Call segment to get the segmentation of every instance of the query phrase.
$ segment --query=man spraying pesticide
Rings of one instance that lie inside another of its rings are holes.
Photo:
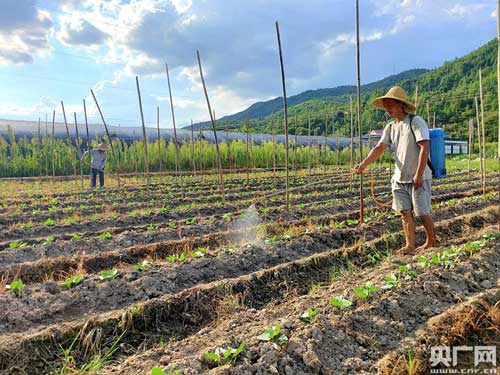
[[[373,100],[372,105],[379,109],[385,110],[393,120],[385,126],[381,139],[364,160],[353,169],[358,174],[365,173],[367,166],[378,159],[389,145],[394,145],[395,149],[396,162],[394,174],[391,181],[393,197],[392,208],[401,213],[406,242],[404,247],[398,250],[398,255],[414,254],[435,245],[434,224],[430,211],[431,205],[431,184],[433,172],[432,165],[429,160],[430,152],[430,146],[429,129],[424,119],[410,113],[415,111],[415,106],[408,101],[406,93],[400,86],[393,86],[386,95]],[[421,218],[426,234],[426,241],[422,246],[415,248],[416,226],[413,213]]]
[[[100,143],[97,147],[90,150],[86,150],[81,157],[82,163],[88,155],[91,154],[91,184],[92,188],[96,188],[96,180],[98,174],[99,176],[99,180],[100,188],[104,188],[104,169],[107,158],[107,152],[111,149],[108,145],[104,143]]]

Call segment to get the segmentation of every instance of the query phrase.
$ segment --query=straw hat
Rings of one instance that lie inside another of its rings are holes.
[[[385,110],[383,103],[383,99],[388,98],[397,100],[402,102],[406,104],[406,108],[407,112],[414,112],[416,108],[414,104],[413,104],[407,100],[407,95],[404,89],[399,86],[393,86],[385,95],[377,98],[372,101],[373,106],[379,109]]]
[[[110,150],[110,146],[105,143],[100,143],[96,148],[97,150],[104,151],[108,151]]]

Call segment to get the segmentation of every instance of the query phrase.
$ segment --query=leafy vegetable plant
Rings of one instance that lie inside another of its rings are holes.
[[[277,323],[276,325],[266,328],[263,333],[257,336],[257,339],[261,341],[273,341],[279,344],[280,345],[284,345],[288,341],[288,337],[285,335],[281,333],[281,331],[280,327]]]
[[[348,309],[352,306],[352,300],[350,299],[346,299],[342,297],[334,297],[330,299],[329,303],[333,306],[337,308],[342,311],[344,311]]]
[[[357,287],[353,288],[353,290],[358,298],[361,299],[368,299],[372,297],[374,293],[376,293],[378,289],[376,286],[369,284],[368,285],[364,285]]]
[[[83,276],[81,275],[75,275],[66,279],[62,284],[65,287],[69,289],[79,284],[80,284],[83,279]]]
[[[104,270],[100,272],[99,276],[100,280],[112,280],[118,276],[118,270],[115,268],[108,270]]]
[[[215,349],[213,353],[208,352],[204,354],[205,358],[214,362],[215,362],[216,366],[220,366],[226,364],[233,364],[236,362],[239,355],[244,349],[246,345],[245,340],[236,348],[228,347],[224,348],[220,347]]]
[[[98,234],[98,238],[101,240],[107,240],[112,239],[113,235],[108,231],[107,231],[103,233],[99,235]]]
[[[308,308],[307,310],[303,312],[303,313],[300,317],[301,320],[308,324],[311,324],[312,320],[318,315],[318,309],[312,308]]]
[[[20,297],[23,289],[24,289],[24,285],[21,279],[17,279],[13,281],[12,282],[12,283],[6,285],[6,288],[13,291],[18,297]]]

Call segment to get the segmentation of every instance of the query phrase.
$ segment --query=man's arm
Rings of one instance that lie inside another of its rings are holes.
[[[89,152],[87,149],[83,154],[81,158],[82,163],[83,162],[89,153]]]
[[[356,165],[354,169],[356,173],[360,174],[365,172],[366,167],[370,164],[378,159],[384,152],[388,145],[384,143],[380,143],[372,149],[368,155],[360,164]]]
[[[413,179],[414,188],[419,189],[423,184],[423,175],[429,158],[430,152],[430,141],[424,140],[417,143],[420,150],[419,154],[417,170]]]

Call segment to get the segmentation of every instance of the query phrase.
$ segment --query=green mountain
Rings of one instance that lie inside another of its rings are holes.
[[[388,87],[398,84],[407,90],[412,100],[415,100],[415,92],[418,85],[418,106],[417,113],[433,124],[435,119],[436,127],[444,127],[447,133],[457,139],[467,139],[469,118],[473,118],[477,130],[474,96],[479,97],[479,67],[482,69],[486,134],[490,141],[496,140],[498,131],[496,85],[497,43],[495,39],[465,56],[445,63],[440,67],[430,71],[416,69],[404,72],[367,85],[363,85],[361,99],[363,132],[383,127],[387,120],[384,112],[373,108],[369,104],[373,98],[384,94]],[[355,86],[342,86],[338,88],[311,90],[289,98],[289,134],[309,134],[309,117],[312,134],[324,135],[326,131],[330,135],[334,134],[348,136],[350,132],[350,114],[349,96],[355,97]],[[244,111],[217,120],[217,129],[248,129],[252,131],[271,133],[274,128],[277,133],[284,133],[282,103],[281,97],[266,102],[256,103]],[[199,123],[198,127],[208,127],[208,123]],[[275,114],[271,116],[273,103]],[[355,114],[357,103],[353,103]],[[355,116],[355,129],[358,124]]]

